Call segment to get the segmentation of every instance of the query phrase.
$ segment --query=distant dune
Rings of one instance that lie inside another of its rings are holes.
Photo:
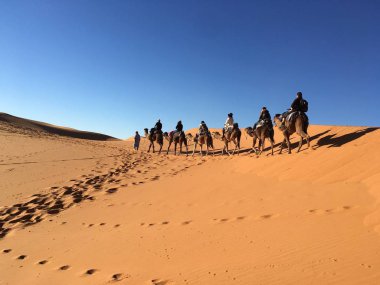
[[[98,140],[102,141],[113,140],[117,140],[116,138],[106,135],[98,133],[83,131],[78,130],[59,126],[57,126],[42,122],[26,119],[14,116],[4,113],[0,113],[0,122],[4,122],[12,127],[15,127],[19,129],[18,131],[25,131],[41,133],[41,132],[49,134],[69,137],[74,138],[90,140]]]

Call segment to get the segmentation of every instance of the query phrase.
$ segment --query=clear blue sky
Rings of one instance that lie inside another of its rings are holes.
[[[130,136],[133,132],[153,125],[158,118],[162,119],[165,130],[173,129],[178,119],[183,119],[185,129],[195,127],[204,119],[210,127],[222,127],[228,112],[232,112],[242,128],[254,123],[262,106],[267,106],[273,115],[285,111],[299,90],[309,102],[311,124],[362,125],[379,126],[380,86],[380,1],[343,0],[309,1],[223,1],[219,0],[179,1],[158,0],[114,1],[12,1],[0,0],[0,111],[28,118],[81,129],[100,132],[123,138]]]

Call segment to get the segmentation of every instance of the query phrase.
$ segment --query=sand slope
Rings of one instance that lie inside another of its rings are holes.
[[[372,128],[325,126],[311,126],[312,147],[299,153],[278,155],[277,147],[274,156],[248,154],[252,139],[242,138],[242,153],[233,157],[223,156],[193,157],[136,153],[131,150],[132,141],[101,142],[87,141],[79,145],[76,140],[26,137],[4,132],[0,134],[0,141],[12,140],[16,145],[7,152],[7,159],[14,165],[1,165],[1,180],[7,179],[7,184],[0,185],[2,193],[0,223],[4,237],[0,241],[0,284],[294,284],[379,284],[380,280],[380,189],[380,130]],[[26,157],[38,144],[40,153],[49,153],[48,158],[58,160],[63,155],[84,158],[94,156],[94,159],[77,159],[72,169],[71,161],[43,164],[44,155],[34,155],[35,166],[27,168]],[[34,191],[25,193],[19,185],[20,180]],[[44,178],[55,172],[61,179]],[[217,153],[220,153],[221,142],[216,142]],[[276,142],[281,141],[281,135],[276,132]],[[142,140],[142,150],[147,148],[147,142]]]
[[[34,136],[51,134],[52,135],[56,135],[89,140],[98,140],[102,141],[111,140],[117,140],[110,136],[102,134],[92,132],[82,131],[70,128],[57,126],[42,122],[26,119],[14,116],[4,113],[0,113],[1,130],[6,128],[10,131],[25,134],[31,134]]]

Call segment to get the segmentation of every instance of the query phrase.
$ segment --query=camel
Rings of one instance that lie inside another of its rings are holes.
[[[167,155],[169,152],[170,147],[174,140],[174,154],[176,155],[177,144],[179,144],[180,148],[179,154],[183,153],[182,152],[182,145],[184,144],[186,148],[186,156],[188,156],[188,150],[187,137],[186,137],[184,132],[180,132],[182,133],[179,135],[178,135],[174,132],[169,133],[169,135],[166,131],[163,135],[165,139],[166,139],[169,141],[169,145],[167,151]]]
[[[213,137],[220,140],[224,142],[224,146],[222,150],[222,153],[223,155],[225,150],[229,156],[230,155],[231,155],[228,149],[228,146],[229,142],[233,142],[235,144],[235,148],[232,153],[233,156],[236,151],[239,156],[240,147],[241,131],[239,128],[237,123],[235,123],[231,133],[227,138],[226,134],[220,135],[220,133],[218,132],[212,132]]]
[[[163,136],[162,132],[156,133],[157,132],[149,133],[147,128],[144,129],[145,137],[149,140],[150,144],[148,150],[149,153],[152,146],[153,153],[155,152],[154,147],[154,142],[156,142],[160,147],[158,155],[159,153],[160,155],[163,145]]]
[[[255,151],[255,153],[261,155],[265,148],[265,139],[268,138],[271,144],[271,155],[273,155],[274,135],[274,130],[271,128],[266,124],[257,127],[254,131],[252,127],[245,128],[246,133],[250,136],[253,137],[253,144],[251,152]],[[255,149],[255,147],[257,139],[259,139],[259,145],[258,149]]]
[[[198,134],[198,132],[193,139],[194,145],[194,147],[192,155],[194,155],[196,148],[199,143],[200,147],[200,154],[202,157],[203,153],[203,145],[205,144],[207,149],[206,153],[206,157],[207,156],[209,152],[209,148],[212,148],[214,151],[213,140],[212,136],[211,136],[206,133],[202,134]]]
[[[300,151],[303,144],[303,139],[305,138],[307,142],[308,148],[310,147],[310,137],[307,132],[308,126],[308,120],[305,114],[301,112],[297,112],[292,115],[297,117],[289,122],[286,118],[284,126],[281,122],[280,113],[275,115],[273,120],[275,125],[279,127],[282,132],[284,136],[284,139],[280,146],[280,155],[283,149],[283,145],[286,141],[288,148],[288,152],[290,155],[291,151],[290,137],[293,133],[297,133],[300,137],[300,140],[298,148],[297,153]]]

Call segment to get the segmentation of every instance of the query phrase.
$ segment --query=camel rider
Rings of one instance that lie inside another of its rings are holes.
[[[273,127],[270,114],[266,107],[263,107],[260,113],[259,119],[258,120],[255,124],[253,128],[255,130],[258,124],[261,123],[261,124],[266,123],[272,128]]]
[[[302,92],[297,92],[297,96],[296,97],[291,105],[291,112],[297,111],[301,111],[302,108],[301,105],[303,99],[302,96]]]
[[[229,113],[225,123],[224,125],[223,132],[223,137],[226,131],[228,135],[232,132],[232,131],[234,123],[233,114],[231,113]]]
[[[286,112],[282,114],[282,124],[284,124],[286,117],[292,113],[297,112],[303,112],[303,113],[307,112],[308,106],[306,105],[308,105],[307,101],[303,99],[303,97],[302,92],[297,92],[296,98],[293,101],[291,105],[291,108]],[[305,114],[306,118],[308,117]]]
[[[201,123],[199,127],[199,131],[198,134],[201,135],[205,134],[209,135],[209,130],[205,122],[203,121],[201,121]]]
[[[162,124],[160,120],[159,118],[154,127],[154,128],[157,133],[162,133]]]
[[[181,121],[182,120],[178,121],[178,122],[176,126],[176,132],[178,135],[179,137],[183,131],[183,125]]]

